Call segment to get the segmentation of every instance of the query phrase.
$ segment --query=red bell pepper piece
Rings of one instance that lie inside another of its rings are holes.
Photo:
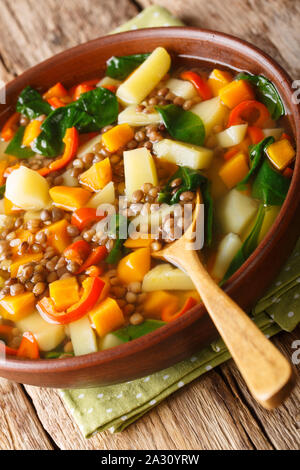
[[[6,356],[16,356],[19,350],[11,348],[7,346],[1,342],[0,343],[0,356],[4,354]]]
[[[283,133],[281,137],[281,139],[288,139],[292,144],[292,140],[291,136],[286,133]]]
[[[80,232],[81,231],[89,225],[94,222],[99,221],[104,218],[104,215],[101,216],[97,215],[97,209],[91,208],[79,208],[73,213],[71,221],[72,225],[74,225],[79,228]]]
[[[64,325],[78,320],[85,315],[92,309],[98,300],[105,285],[104,281],[98,277],[88,277],[83,284],[83,294],[79,302],[75,304],[64,312],[60,312],[56,311],[54,303],[51,298],[47,297],[42,298],[37,304],[37,307],[41,315],[46,321],[50,323]]]
[[[91,89],[94,89],[98,83],[100,79],[98,77],[97,79],[93,79],[84,81],[74,86],[69,89],[69,95],[72,96],[73,100],[75,100],[74,96],[77,88],[81,87],[79,86],[88,87],[94,87]],[[89,91],[91,90],[86,90]]]
[[[65,249],[63,253],[66,259],[73,261],[77,263],[81,266],[89,256],[91,251],[91,247],[89,243],[83,240],[78,240],[70,245]]]
[[[74,127],[67,129],[63,142],[65,143],[65,149],[63,155],[55,160],[47,167],[42,168],[38,171],[42,176],[46,176],[50,173],[61,169],[68,165],[75,156],[77,152],[79,139],[77,129]]]
[[[163,308],[162,316],[161,317],[163,321],[168,322],[172,321],[178,318],[184,314],[189,310],[194,307],[197,303],[197,302],[193,297],[189,297],[186,301],[181,310],[174,314],[170,314],[170,311],[167,306],[164,310]]]
[[[224,153],[223,157],[226,161],[231,159],[238,151],[239,150],[235,147],[233,148],[231,148]]]
[[[258,113],[258,116],[252,124],[252,126],[259,127],[263,127],[266,122],[270,119],[270,114],[266,106],[258,101],[254,100],[245,100],[240,103],[234,108],[232,110],[229,116],[227,127],[244,123],[254,113]]]
[[[248,126],[247,130],[248,134],[249,135],[253,145],[257,144],[263,140],[264,139],[264,135],[262,130],[260,127],[252,126]]]
[[[293,175],[293,169],[289,167],[287,167],[283,172],[283,176],[285,176],[287,178],[291,179]]]
[[[13,327],[9,325],[0,325],[0,338],[5,340],[7,341],[12,337],[12,333]]]
[[[19,168],[20,166],[19,164],[15,164],[17,165],[10,166],[5,169],[3,177],[4,176],[6,178],[15,170]]]
[[[72,96],[73,100],[74,101],[78,100],[81,94],[91,91],[95,89],[97,84],[99,81],[99,79],[91,79],[93,80],[88,80],[83,82],[76,86],[72,87],[69,91],[70,95]]]
[[[99,132],[91,132],[89,133],[80,134],[79,137],[79,144],[80,146],[84,144],[98,135],[99,135]]]
[[[1,132],[1,138],[6,142],[12,139],[17,131],[20,117],[20,113],[15,112],[12,116],[11,115],[4,125]]]
[[[48,91],[44,93],[43,98],[43,99],[47,101],[52,98],[63,98],[67,96],[69,94],[68,93],[64,86],[59,82],[58,82],[48,90]]]
[[[102,88],[105,88],[114,93],[116,92],[117,88],[117,86],[113,85],[109,85],[110,84],[106,85],[101,85]]]
[[[94,248],[90,254],[82,265],[77,273],[78,274],[83,272],[91,266],[96,265],[105,259],[108,254],[108,252],[105,246],[99,246],[95,248]]]
[[[50,105],[51,107],[55,109],[66,106],[66,102],[65,104],[63,101],[56,97],[51,97],[53,98],[49,98],[47,101]]]
[[[17,352],[17,357],[19,357],[31,359],[39,359],[40,357],[38,344],[34,336],[31,332],[24,332],[22,340]]]
[[[208,85],[200,75],[195,72],[191,71],[185,71],[181,73],[180,78],[191,82],[195,88],[197,92],[202,99],[203,100],[207,100],[212,98],[213,97],[212,92]]]
[[[97,266],[93,265],[86,269],[86,274],[90,277],[97,277],[101,276],[104,272],[104,267],[102,266]]]

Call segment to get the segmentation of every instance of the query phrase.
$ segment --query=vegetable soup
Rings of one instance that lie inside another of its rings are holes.
[[[204,208],[200,249],[210,275],[219,283],[226,281],[248,258],[270,229],[288,192],[295,158],[295,143],[284,123],[285,108],[275,86],[265,77],[216,68],[206,71],[189,61],[178,64],[163,47],[158,47],[152,53],[110,58],[107,62],[106,75],[77,84],[68,90],[60,81],[42,94],[28,85],[19,95],[15,111],[2,127],[0,146],[0,330],[1,348],[6,354],[28,359],[57,358],[87,354],[117,346],[151,332],[183,315],[201,301],[190,278],[178,268],[156,259],[151,255],[179,237],[188,225],[196,202],[197,193],[201,194]]]

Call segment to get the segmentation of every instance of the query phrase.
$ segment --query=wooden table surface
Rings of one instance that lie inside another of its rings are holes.
[[[84,439],[56,391],[19,385],[0,379],[0,449],[118,449],[300,449],[300,380],[291,398],[276,411],[267,412],[255,403],[249,394],[234,364],[230,362],[214,370],[177,392],[121,434],[99,433],[89,440]],[[157,2],[146,0],[45,0],[41,2],[34,0],[0,0],[0,79],[7,81],[31,66],[52,55],[70,47],[105,34],[135,15],[144,7]],[[248,40],[265,50],[287,69],[295,80],[300,78],[299,58],[300,44],[299,30],[300,12],[300,3],[295,0],[229,0],[158,0],[159,4],[166,7],[188,24],[227,32]],[[290,358],[293,352],[292,342],[300,337],[300,327],[292,334],[282,333],[273,341]]]

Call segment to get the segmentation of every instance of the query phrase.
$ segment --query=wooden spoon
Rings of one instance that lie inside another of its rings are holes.
[[[209,314],[237,365],[254,398],[265,408],[270,409],[277,407],[285,400],[290,393],[295,383],[293,370],[291,364],[265,336],[248,316],[215,282],[210,276],[200,260],[198,251],[192,248],[195,228],[200,215],[201,199],[198,192],[196,204],[191,225],[178,240],[166,245],[162,250],[151,253],[155,257],[164,259],[181,268],[190,276]]]

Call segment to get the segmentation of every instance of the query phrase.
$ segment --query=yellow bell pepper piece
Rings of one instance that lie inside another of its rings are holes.
[[[71,244],[71,239],[67,232],[68,222],[64,219],[58,221],[42,230],[47,233],[48,239],[48,244],[54,248],[57,252],[61,253]]]
[[[7,296],[3,298],[0,302],[0,314],[3,318],[7,320],[18,321],[22,320],[23,318],[34,312],[35,306],[35,295],[31,292],[27,292],[14,296]]]
[[[227,85],[228,84],[233,80],[233,77],[231,73],[226,71],[223,71],[219,69],[214,69],[209,76],[207,83],[209,86],[214,96],[218,96],[220,89]]]
[[[55,186],[50,189],[49,193],[54,203],[58,206],[66,210],[73,211],[82,207],[84,207],[91,196],[90,192],[84,189],[76,187],[62,186]]]
[[[23,146],[30,146],[31,143],[38,137],[41,132],[41,129],[42,121],[35,119],[30,122],[26,127],[23,138],[22,143]]]
[[[296,153],[293,147],[288,139],[283,139],[269,145],[266,151],[269,158],[273,165],[280,171],[287,167],[294,158]]]
[[[151,261],[150,254],[150,250],[149,246],[144,248],[140,248],[131,253],[125,257],[119,262],[117,270],[117,274],[122,283],[127,284],[138,281],[142,281],[147,272],[150,270]]]
[[[221,100],[225,105],[231,109],[233,108],[243,101],[247,100],[251,100],[255,99],[255,95],[251,86],[246,80],[235,80],[230,83],[224,87],[219,90],[219,96]]]
[[[42,253],[39,253],[35,254],[29,254],[23,255],[17,258],[10,266],[10,273],[12,278],[18,277],[17,276],[19,267],[26,264],[33,262],[38,262],[43,258],[43,254]]]
[[[143,304],[142,309],[145,316],[149,318],[161,319],[161,315],[164,308],[168,308],[170,310],[170,314],[174,314],[178,310],[179,306],[179,298],[175,295],[165,291],[153,291],[148,294],[146,300]]]
[[[53,282],[49,284],[49,290],[50,296],[55,305],[55,306],[58,311],[62,311],[68,308],[72,305],[79,301],[79,287],[77,282],[76,277],[68,277],[70,278],[61,279]]]
[[[240,152],[235,155],[223,165],[219,171],[219,175],[229,189],[233,188],[237,184],[246,176],[249,170],[246,153]]]
[[[132,128],[126,123],[120,124],[105,132],[102,136],[102,142],[109,152],[115,152],[124,146],[134,138],[134,132]]]
[[[125,322],[124,316],[122,311],[115,299],[108,297],[107,298],[95,307],[94,307],[90,313],[90,318],[92,322],[95,327],[98,334],[101,337],[105,336],[106,334],[119,328],[123,326]]]
[[[136,248],[150,247],[150,246],[154,240],[153,239],[151,236],[151,234],[143,234],[143,237],[140,237],[136,239],[130,238],[129,238],[125,241],[124,246],[127,248],[135,249]]]
[[[92,191],[98,191],[104,188],[112,179],[112,171],[110,162],[111,161],[107,158],[102,161],[94,164],[85,172],[80,175],[80,183]]]

